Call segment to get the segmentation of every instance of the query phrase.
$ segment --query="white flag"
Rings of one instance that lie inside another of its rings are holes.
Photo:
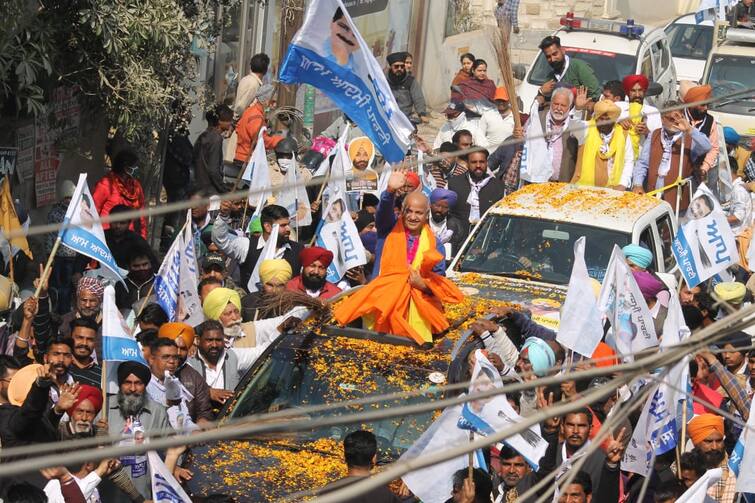
[[[330,173],[328,183],[323,195],[323,200],[326,204],[338,197],[343,197],[346,201],[347,186],[345,177],[347,173],[351,173],[351,162],[348,155],[346,140],[348,136],[348,128],[345,129],[334,148],[335,152],[330,169]]]
[[[155,451],[148,451],[147,455],[150,469],[152,498],[150,499],[155,503],[191,503],[192,501]]]
[[[247,291],[250,293],[258,291],[257,284],[260,280],[259,273],[259,269],[262,261],[268,259],[274,259],[276,255],[279,230],[279,225],[274,223],[269,237],[265,243],[256,263],[247,285]]]
[[[333,283],[338,283],[349,269],[362,265],[367,263],[366,253],[356,226],[347,209],[346,199],[342,195],[331,199],[322,216],[322,220],[317,235],[316,244],[333,252],[334,258],[327,270],[327,280]]]
[[[630,355],[644,349],[658,345],[657,337],[652,316],[620,248],[615,245],[605,274],[598,303],[599,310],[607,316],[611,323],[615,348],[622,355]]]
[[[259,133],[255,148],[242,176],[242,179],[249,182],[249,191],[248,204],[256,209],[252,217],[259,216],[267,201],[272,196],[271,187],[271,181],[264,143],[263,134],[267,128],[262,127]],[[263,191],[258,193],[252,193],[260,190]]]
[[[295,225],[302,226],[310,225],[312,222],[310,204],[309,198],[305,186],[297,186],[298,181],[298,168],[295,166],[288,169],[285,175],[285,188],[280,191],[276,199],[276,204],[286,208],[292,220],[295,221]]]
[[[187,210],[187,223],[182,234],[182,250],[179,275],[179,294],[176,321],[180,321],[188,324],[195,327],[204,321],[204,316],[201,303],[198,292],[198,268],[195,245],[192,233],[191,222],[191,210]]]
[[[715,500],[707,496],[707,492],[710,487],[721,479],[722,475],[722,468],[715,468],[706,471],[706,473],[701,477],[686,491],[676,500],[676,503],[714,503]]]
[[[739,256],[736,245],[736,239],[724,213],[717,199],[703,182],[693,196],[687,211],[688,221],[682,226],[673,242],[672,250],[687,285],[692,288],[739,261]]]
[[[378,184],[377,194],[379,198],[386,191],[388,186],[388,182],[393,171],[393,166],[387,162],[383,164],[383,168],[379,175]]]
[[[590,358],[603,336],[602,317],[593,290],[584,257],[586,238],[582,236],[574,242],[574,261],[565,301],[562,307],[560,315],[560,322],[556,341],[577,353]]]
[[[107,285],[104,290],[102,307],[103,361],[137,361],[146,365],[140,348],[131,331],[116,305],[115,298],[115,288],[111,285]]]
[[[418,176],[421,182],[422,192],[429,198],[431,193],[437,186],[435,179],[429,169],[425,169],[424,154],[420,149],[417,153],[418,172]]]
[[[746,426],[740,434],[740,438],[737,444],[743,444],[744,450],[740,453],[736,452],[740,450],[735,447],[730,458],[729,465],[731,466],[735,456],[741,455],[741,460],[737,460],[738,466],[738,471],[736,485],[735,487],[737,492],[746,493],[755,493],[755,434],[752,430],[755,426],[755,400],[752,400],[749,418]]]

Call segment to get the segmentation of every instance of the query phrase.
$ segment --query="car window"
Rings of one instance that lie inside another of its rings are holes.
[[[647,50],[643,56],[641,68],[640,73],[645,76],[652,81],[654,80],[653,66],[651,54],[651,50]]]
[[[667,272],[673,269],[676,263],[672,251],[673,232],[671,222],[669,215],[665,215],[657,220],[657,224],[664,264],[664,270]]]
[[[712,47],[713,39],[713,27],[702,25],[673,24],[665,29],[670,45],[670,50],[674,57],[681,58],[701,60],[705,60],[710,52]]]
[[[656,73],[659,74],[665,72],[669,67],[669,60],[667,51],[665,51],[664,46],[664,40],[659,40],[653,44],[652,49],[653,58],[655,62],[656,66]]]
[[[653,254],[652,269],[658,271],[658,264],[656,255],[657,253],[657,249],[655,245],[655,239],[653,235],[651,227],[648,227],[644,229],[640,235],[639,242],[640,245],[650,250]]]
[[[736,92],[740,92],[755,88],[755,56],[713,55],[710,62],[707,81],[713,88],[713,95],[720,98]],[[712,103],[709,108],[727,112],[745,115],[755,115],[755,95],[743,93],[732,99],[719,100]]]
[[[598,82],[602,83],[611,80],[620,80],[625,76],[635,72],[636,59],[632,56],[604,51],[587,50],[569,47],[563,47],[569,56],[586,62],[593,70],[597,78]],[[528,78],[528,83],[540,86],[550,77],[552,71],[541,50],[533,66]]]

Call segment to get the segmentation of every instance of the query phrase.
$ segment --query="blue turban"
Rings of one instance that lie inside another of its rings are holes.
[[[555,365],[556,361],[555,353],[546,341],[537,337],[530,337],[526,339],[522,348],[522,352],[527,350],[527,358],[531,364],[533,371],[537,376],[542,377],[547,374],[547,371]]]
[[[437,202],[441,200],[447,200],[450,208],[454,208],[456,204],[458,199],[458,197],[455,191],[440,188],[436,188],[431,192],[430,196],[430,200],[431,204],[435,204]]]
[[[731,127],[728,126],[723,128],[724,133],[725,143],[731,145],[735,145],[739,143],[740,139],[740,135]]]
[[[630,260],[636,265],[641,268],[646,269],[649,267],[653,260],[653,256],[651,251],[639,245],[629,244],[622,248],[622,251],[625,257]]]

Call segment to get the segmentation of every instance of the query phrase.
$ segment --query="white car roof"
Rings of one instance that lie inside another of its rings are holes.
[[[675,24],[698,25],[695,20],[695,14],[688,14],[681,16],[671,22],[668,26]],[[714,24],[712,20],[707,19],[698,24],[706,26],[713,26]]]
[[[586,48],[592,48],[603,51],[636,56],[641,39],[633,38],[629,38],[625,36],[608,33],[574,30],[575,31],[563,30],[558,30],[557,35],[561,41],[561,45],[565,47]]]
[[[489,210],[490,215],[511,215],[574,223],[619,231],[631,234],[637,221],[643,216],[665,204],[657,198],[626,191],[622,192],[606,188],[581,186],[562,183],[529,184],[504,198]]]

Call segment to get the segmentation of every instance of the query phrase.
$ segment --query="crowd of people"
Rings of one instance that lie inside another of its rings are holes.
[[[689,287],[653,270],[653,252],[640,245],[628,245],[622,250],[662,337],[671,297],[678,297],[687,327],[693,332],[752,302],[755,283],[746,260],[753,226],[752,195],[755,191],[755,141],[745,146],[732,128],[721,128],[707,110],[711,87],[682,81],[678,99],[653,106],[646,97],[651,82],[643,75],[626,75],[622,80],[599,83],[588,63],[567,55],[558,37],[549,36],[539,46],[552,70],[534,102],[514,118],[509,89],[494,84],[485,61],[465,52],[450,87],[444,122],[433,140],[415,132],[412,159],[419,153],[439,158],[423,167],[397,166],[383,178],[386,163],[355,123],[343,114],[306,148],[270,121],[276,87],[266,82],[270,57],[255,54],[232,103],[218,105],[206,113],[207,128],[192,145],[187,134],[175,131],[167,147],[164,185],[168,201],[194,201],[186,223],[179,213],[167,215],[158,254],[145,217],[104,224],[106,243],[125,277],[115,284],[115,306],[134,329],[144,361],[123,361],[103,375],[103,308],[106,284],[95,262],[62,246],[55,255],[48,283],[23,250],[14,250],[15,280],[26,293],[15,306],[5,298],[9,314],[0,339],[0,440],[4,449],[92,437],[121,436],[120,444],[141,443],[146,432],[167,431],[188,435],[216,426],[214,421],[247,371],[280,334],[298,325],[307,309],[322,310],[344,291],[363,286],[334,309],[334,318],[343,325],[363,319],[365,328],[408,337],[420,347],[432,347],[434,336],[449,328],[443,305],[461,302],[463,294],[445,275],[447,264],[488,209],[500,199],[527,184],[562,182],[640,193],[657,193],[684,216],[693,187],[704,181],[719,199],[738,241],[742,261],[727,271],[734,280]],[[638,419],[639,409],[618,423],[558,494],[558,501],[611,503],[638,501],[673,502],[709,470],[721,467],[721,478],[707,492],[718,503],[736,502],[736,475],[727,464],[750,411],[755,375],[754,329],[731,334],[693,356],[689,370],[695,412],[685,427],[688,443],[655,458],[649,478],[622,469],[622,458]],[[455,472],[449,502],[512,502],[548,476],[578,461],[612,413],[639,390],[623,387],[607,398],[540,424],[548,449],[535,470],[521,453],[507,445],[485,449],[489,469]],[[477,348],[508,378],[515,370],[526,382],[576,369],[613,367],[623,358],[605,340],[589,360],[573,362],[552,331],[515,308],[501,308],[471,325],[473,336],[449,368],[449,383],[470,379]],[[147,455],[139,454],[34,472],[0,480],[4,501],[116,502],[153,500]],[[327,207],[322,197],[327,180],[312,177],[321,163],[334,163],[330,155],[348,127],[347,208],[342,208],[352,219],[368,260],[334,280],[329,272],[339,252],[314,244]],[[196,281],[203,319],[198,325],[170,320],[154,294],[160,258],[182,225],[190,226],[198,268]],[[307,186],[311,224],[299,225],[302,216],[283,206],[275,189],[262,209],[249,207],[245,198],[212,204],[207,198],[231,192],[242,186],[225,175],[228,164],[242,173],[261,138],[269,154],[270,178],[276,186],[294,169]],[[109,172],[93,185],[92,204],[102,218],[146,207],[135,152],[125,148],[111,157]],[[408,52],[395,52],[386,57],[386,77],[399,109],[417,126],[429,121],[429,113]],[[609,375],[507,394],[508,401],[524,418],[608,384]],[[348,477],[323,489],[330,492],[369,475],[376,463],[377,443],[373,433],[359,430],[343,440]],[[70,180],[61,180],[47,223],[62,223],[76,187]],[[179,483],[194,475],[181,466],[185,447],[162,452],[163,462]],[[518,33],[517,0],[498,1],[497,18]],[[398,501],[400,497],[382,487],[357,501]],[[45,242],[50,255],[57,232]],[[274,258],[264,258],[271,238]],[[549,483],[537,495],[554,491]],[[11,460],[28,458],[20,450]]]

